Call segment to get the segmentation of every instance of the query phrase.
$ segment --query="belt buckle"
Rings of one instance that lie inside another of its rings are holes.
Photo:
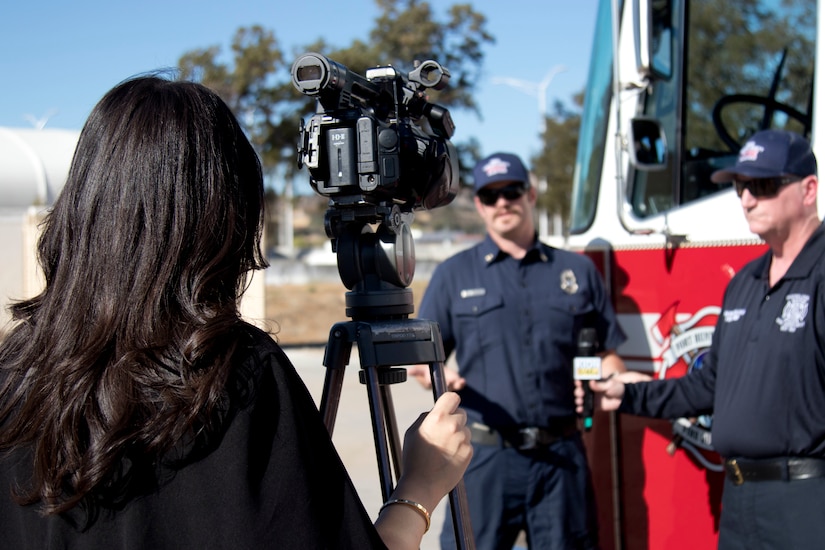
[[[732,470],[734,478],[732,481],[734,485],[738,486],[743,484],[745,480],[739,465],[735,459],[728,460],[728,463]]]
[[[538,446],[539,430],[537,427],[527,427],[519,430],[520,438],[518,449],[521,450],[529,450],[534,449]]]

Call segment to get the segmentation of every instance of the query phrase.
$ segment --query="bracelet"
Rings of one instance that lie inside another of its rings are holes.
[[[410,507],[415,510],[420,514],[421,514],[426,523],[425,534],[429,530],[431,522],[429,513],[424,506],[417,502],[405,499],[396,498],[389,500],[383,504],[379,511],[379,514],[387,507],[393,504],[402,504]]]

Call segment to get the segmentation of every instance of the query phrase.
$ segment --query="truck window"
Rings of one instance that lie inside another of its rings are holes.
[[[609,1],[601,1],[599,6],[593,44],[578,144],[571,209],[571,232],[575,233],[588,227],[595,215],[603,162],[605,158],[608,124],[612,94],[612,46],[611,7]]]
[[[644,102],[644,115],[659,120],[667,135],[669,166],[662,172],[634,172],[629,189],[629,199],[635,214],[642,218],[655,215],[719,191],[720,187],[710,182],[710,173],[733,163],[739,148],[752,133],[764,128],[784,128],[810,136],[816,24],[816,0],[726,0],[673,0],[653,3],[654,28],[660,32],[659,40],[671,40],[673,70],[670,78],[652,80]]]

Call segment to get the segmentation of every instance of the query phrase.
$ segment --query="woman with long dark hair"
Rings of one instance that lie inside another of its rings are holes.
[[[405,471],[391,500],[400,506],[384,506],[374,527],[337,455],[312,400],[289,361],[271,337],[241,320],[238,308],[250,272],[267,266],[259,248],[263,219],[263,184],[259,160],[230,110],[216,94],[201,85],[148,76],[127,80],[107,93],[92,112],[81,133],[66,185],[44,223],[38,254],[47,284],[40,295],[11,305],[15,325],[0,346],[0,548],[382,548],[417,548],[429,522],[428,513],[459,480],[472,454],[465,419],[455,394],[447,393],[406,434],[404,456]]]

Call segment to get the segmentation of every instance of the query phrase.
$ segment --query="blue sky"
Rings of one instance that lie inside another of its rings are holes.
[[[0,126],[33,127],[33,120],[46,120],[46,128],[80,129],[92,107],[107,90],[128,76],[160,68],[174,67],[182,52],[219,44],[225,52],[237,28],[257,24],[272,30],[285,53],[323,36],[328,43],[346,47],[355,37],[365,38],[378,12],[373,0],[179,0],[128,2],[105,0],[6,2],[0,9]],[[598,0],[475,0],[473,7],[488,17],[488,29],[496,38],[496,44],[485,47],[485,71],[476,95],[483,121],[469,111],[451,110],[456,126],[456,142],[474,135],[481,143],[483,155],[500,150],[511,151],[527,159],[539,150],[539,98],[500,81],[508,77],[537,84],[549,73],[556,72],[545,95],[548,107],[558,100],[565,102],[584,87]],[[463,0],[431,0],[430,4],[441,20],[447,7]]]

